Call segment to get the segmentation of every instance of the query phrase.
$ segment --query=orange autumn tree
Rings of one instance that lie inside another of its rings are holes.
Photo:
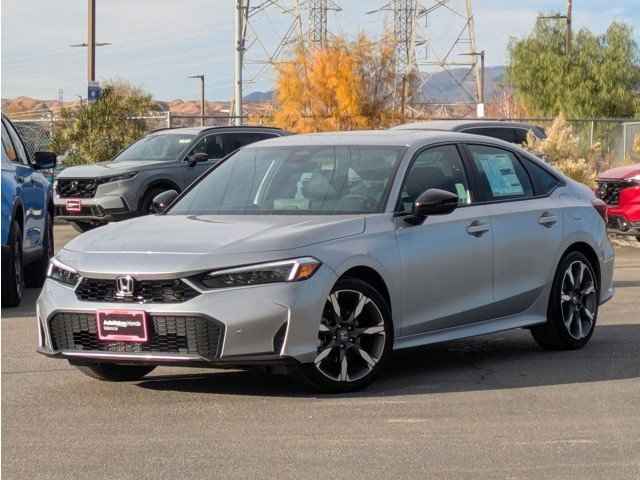
[[[283,63],[277,68],[276,99],[274,118],[276,125],[287,130],[300,133],[305,132],[378,128],[388,125],[392,115],[395,89],[397,84],[394,66],[394,46],[389,36],[385,36],[381,42],[373,42],[361,34],[355,42],[348,42],[342,38],[333,39],[325,48],[307,50],[303,47],[298,47],[291,62]]]

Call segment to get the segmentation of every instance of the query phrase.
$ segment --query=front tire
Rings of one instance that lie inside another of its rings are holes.
[[[144,365],[134,366],[128,365],[106,364],[80,365],[73,365],[84,374],[92,378],[104,381],[114,382],[131,381],[135,381],[141,379],[154,370],[155,366],[148,366]]]
[[[338,281],[326,301],[318,331],[318,347],[316,356],[313,362],[302,366],[300,372],[304,380],[317,390],[328,393],[348,392],[363,388],[372,382],[379,373],[391,353],[393,342],[393,328],[390,308],[385,298],[373,287],[364,281],[353,278],[345,278]]]
[[[574,251],[567,254],[560,262],[554,280],[549,302],[547,323],[531,328],[531,333],[538,344],[545,349],[558,350],[572,350],[584,347],[589,341],[594,331],[598,313],[600,291],[594,268],[590,260],[580,252]]]
[[[22,231],[19,224],[14,220],[11,225],[10,240],[7,256],[2,266],[2,289],[1,294],[3,306],[10,307],[18,306],[21,302],[24,290],[24,273],[23,262],[22,239]]]

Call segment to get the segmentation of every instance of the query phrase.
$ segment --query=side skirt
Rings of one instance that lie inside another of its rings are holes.
[[[394,350],[398,350],[402,349],[443,342],[477,336],[491,334],[507,330],[519,328],[528,327],[546,322],[546,317],[527,313],[479,322],[458,327],[454,327],[415,335],[400,337],[396,338],[394,344]]]

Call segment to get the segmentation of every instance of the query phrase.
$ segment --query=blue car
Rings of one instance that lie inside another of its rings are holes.
[[[1,161],[2,183],[1,229],[2,241],[2,307],[19,306],[23,295],[24,287],[40,287],[44,283],[49,260],[53,253],[53,214],[51,182],[40,171],[54,168],[56,163],[56,154],[49,152],[37,152],[31,157],[12,123],[3,114],[2,119],[2,150]]]

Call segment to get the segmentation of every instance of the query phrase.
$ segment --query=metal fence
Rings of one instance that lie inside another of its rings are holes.
[[[595,167],[597,171],[624,164],[640,162],[640,152],[635,152],[633,148],[635,139],[640,136],[640,121],[630,121],[626,119],[615,119],[598,118],[594,119],[568,119],[581,146],[586,148],[599,144],[600,154]],[[202,116],[198,115],[180,115],[169,112],[155,112],[146,116],[134,117],[136,121],[143,121],[147,132],[165,128],[210,126],[226,126],[235,124],[236,117],[223,113]],[[51,115],[40,115],[39,118],[30,119],[22,117],[12,119],[23,138],[30,153],[48,148],[59,119]],[[255,114],[241,118],[243,125],[273,125],[273,116],[265,114]],[[489,120],[502,120],[519,121],[539,125],[547,129],[551,126],[554,118],[513,118],[511,119],[485,119]],[[430,118],[416,117],[405,121],[468,119],[468,118]],[[392,125],[400,123],[398,118]]]

